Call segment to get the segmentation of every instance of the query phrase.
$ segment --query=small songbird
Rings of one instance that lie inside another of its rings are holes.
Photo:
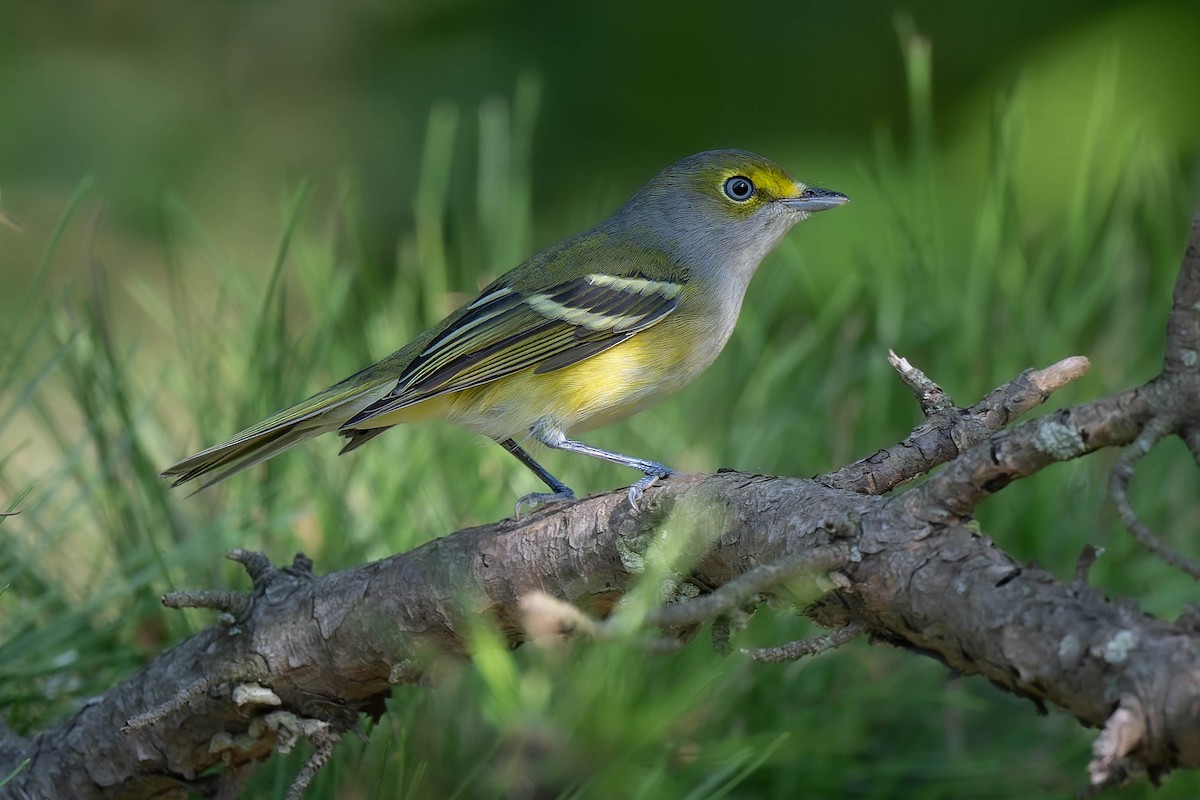
[[[551,491],[524,495],[515,507],[574,499],[574,492],[533,459],[519,442],[528,438],[545,446],[598,458],[643,472],[627,493],[634,509],[643,490],[672,471],[661,463],[602,450],[567,437],[570,433],[594,429],[635,413],[684,386],[713,362],[733,332],[748,284],[761,261],[794,225],[813,213],[846,204],[847,196],[799,183],[777,164],[749,152],[722,149],[693,155],[665,168],[606,220],[539,253],[494,281],[462,307],[391,355],[221,443],[182,460],[162,473],[177,485],[208,475],[205,488],[311,437],[333,430],[348,440],[340,452],[350,452],[395,424],[445,419],[490,437],[526,465]]]

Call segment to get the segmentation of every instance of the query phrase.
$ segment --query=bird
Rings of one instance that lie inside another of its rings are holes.
[[[714,362],[734,331],[748,285],[762,260],[794,226],[812,214],[848,203],[845,194],[803,184],[770,159],[742,150],[712,150],[689,156],[661,170],[607,219],[536,254],[486,286],[473,299],[387,357],[218,444],[178,461],[161,473],[174,487],[203,477],[198,492],[321,433],[335,432],[346,440],[339,454],[351,452],[395,425],[444,419],[494,440],[526,466],[550,491],[526,494],[515,503],[518,518],[525,507],[575,499],[575,492],[535,460],[525,447],[528,442],[600,459],[642,472],[625,494],[635,511],[643,491],[673,471],[662,463],[600,449],[569,437],[622,420],[682,388]]]

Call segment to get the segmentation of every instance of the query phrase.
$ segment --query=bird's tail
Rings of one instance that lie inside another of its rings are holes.
[[[228,441],[190,456],[165,469],[160,476],[174,487],[204,476],[208,476],[196,491],[202,490],[266,460],[300,442],[337,428],[356,413],[386,391],[387,376],[368,376],[364,379],[360,373],[241,432]]]
[[[300,423],[290,423],[254,435],[236,438],[228,442],[209,448],[182,460],[163,471],[161,478],[172,481],[172,488],[204,476],[209,476],[195,491],[200,491],[264,461],[300,442],[324,431],[319,427],[300,427]]]

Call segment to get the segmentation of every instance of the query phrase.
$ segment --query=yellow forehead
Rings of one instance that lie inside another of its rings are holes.
[[[794,196],[799,191],[796,181],[782,169],[773,165],[767,166],[759,166],[755,165],[743,170],[733,168],[727,169],[719,185],[724,185],[725,180],[738,175],[748,178],[755,184],[759,193],[771,198]]]

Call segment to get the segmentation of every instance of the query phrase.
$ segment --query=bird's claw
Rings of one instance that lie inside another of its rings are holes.
[[[523,507],[528,506],[532,509],[544,504],[569,501],[576,499],[573,491],[566,487],[564,490],[555,492],[533,493],[522,496],[516,503],[514,509],[514,516],[516,520],[520,520]]]
[[[655,465],[660,469],[646,473],[643,477],[628,488],[627,499],[632,510],[636,512],[639,511],[638,502],[645,490],[654,484],[661,478],[665,478],[671,475],[672,471],[667,467],[660,465]]]

